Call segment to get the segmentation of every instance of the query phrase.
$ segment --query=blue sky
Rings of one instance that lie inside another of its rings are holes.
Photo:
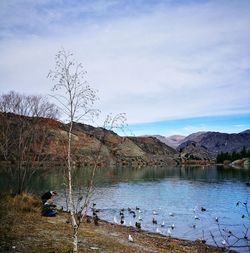
[[[202,117],[171,120],[161,121],[142,124],[135,124],[130,126],[131,130],[132,128],[131,134],[142,135],[146,133],[152,135],[161,134],[159,135],[168,136],[177,134],[181,135],[186,136],[192,133],[200,131],[209,131],[233,133],[237,133],[247,129],[249,129],[250,121],[250,114],[246,114],[240,115],[216,116]]]
[[[100,100],[97,105],[101,110],[102,114],[126,112],[129,127],[135,135],[146,134],[160,134],[164,135],[179,134],[185,135],[197,131],[239,132],[250,127],[250,1],[246,0],[137,0],[36,0],[0,0],[0,94],[13,90],[30,94],[38,93],[46,95],[51,93],[52,83],[45,77],[54,64],[54,54],[63,47],[73,52],[76,59],[82,63],[88,72],[87,79],[91,86],[99,91]],[[101,125],[102,117],[97,123]]]

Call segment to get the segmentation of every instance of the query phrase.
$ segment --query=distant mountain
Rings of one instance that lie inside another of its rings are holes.
[[[153,135],[153,137],[155,137],[163,143],[175,149],[180,145],[185,138],[185,136],[179,135],[174,135],[167,137],[160,135]]]
[[[179,135],[171,135],[173,136],[165,137],[165,139],[164,143],[167,145],[176,149],[179,145],[185,138],[185,136]]]
[[[187,136],[183,139],[182,140],[180,144],[184,142],[189,141],[199,142],[204,136],[207,132],[203,131],[198,131],[200,132],[196,132],[191,134]]]
[[[208,152],[209,152],[215,156],[220,153],[223,152],[223,153],[228,152],[230,153],[234,151],[240,151],[243,147],[250,148],[250,130],[247,130],[240,133],[236,133],[232,134],[216,132],[200,132],[192,134],[186,137],[183,141],[178,147],[177,150],[179,151],[186,147],[186,146],[190,144],[190,140],[191,141],[207,148]]]
[[[250,134],[250,129],[249,129],[247,130],[246,130],[240,133],[245,133]]]

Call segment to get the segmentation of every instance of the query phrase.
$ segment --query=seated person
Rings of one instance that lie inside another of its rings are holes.
[[[41,196],[42,202],[44,205],[46,201],[50,199],[56,195],[58,194],[54,191],[49,191],[45,193]]]
[[[56,206],[57,205],[53,204],[53,200],[52,199],[48,199],[43,205],[42,211],[42,215],[48,217],[55,217],[57,213]]]

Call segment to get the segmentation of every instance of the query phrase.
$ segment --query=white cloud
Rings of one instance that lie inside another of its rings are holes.
[[[89,2],[85,5],[79,1],[75,6],[67,5],[63,8],[64,1],[57,1],[59,7],[47,8],[42,11],[37,9],[43,5],[33,6],[31,1],[25,21],[21,21],[20,16],[14,17],[20,7],[13,6],[13,13],[9,19],[6,13],[5,30],[10,35],[0,41],[1,60],[0,65],[0,92],[4,92],[12,89],[30,93],[38,92],[49,93],[51,85],[50,81],[46,79],[46,75],[53,66],[54,55],[62,46],[73,51],[77,59],[83,63],[88,71],[88,79],[93,86],[99,89],[100,97],[100,106],[103,112],[126,112],[129,122],[147,122],[165,119],[250,112],[249,100],[250,54],[249,42],[250,6],[247,1],[220,1],[188,2],[188,4],[174,4],[170,1],[166,4],[151,5],[141,10],[137,4],[137,15],[129,9],[134,6],[120,6],[125,8],[125,14],[118,16],[123,11],[111,8],[119,7],[119,1],[113,1],[107,6],[105,1]],[[28,25],[27,31],[12,31],[11,25],[15,26],[22,22],[22,28]],[[44,7],[52,1],[42,1]],[[72,21],[66,17],[69,12],[72,17]],[[106,13],[112,9],[110,16]]]

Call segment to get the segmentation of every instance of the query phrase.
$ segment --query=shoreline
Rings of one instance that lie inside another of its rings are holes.
[[[18,252],[29,253],[34,252],[38,253],[47,252],[70,253],[72,241],[71,243],[72,232],[68,213],[63,212],[59,212],[56,217],[42,217],[40,211],[40,206],[34,210],[26,211],[22,211],[17,209],[12,206],[8,205],[3,208],[1,204],[0,221],[0,252]],[[79,229],[79,253],[99,252],[116,253],[122,252],[131,253],[139,253],[144,252],[153,253],[174,252],[172,253],[183,252],[212,253],[225,252],[224,248],[219,248],[202,243],[200,240],[192,241],[179,239],[143,230],[139,231],[138,229],[108,222],[101,219],[98,226],[93,223],[84,222]],[[134,240],[133,244],[127,240],[130,234]]]

